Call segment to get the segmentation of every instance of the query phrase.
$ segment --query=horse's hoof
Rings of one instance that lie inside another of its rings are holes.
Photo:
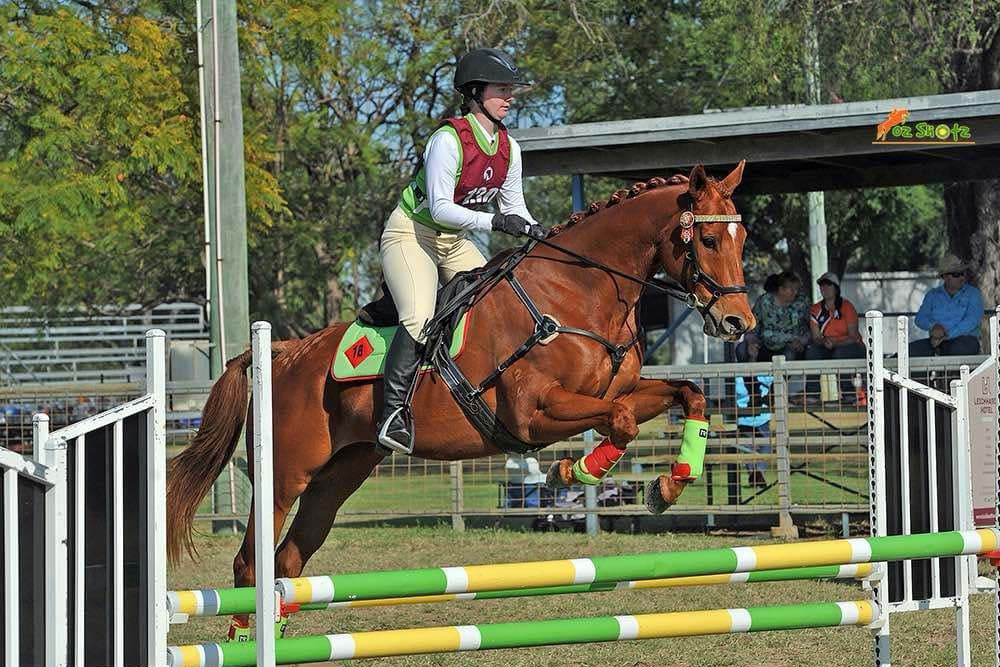
[[[573,482],[572,468],[574,461],[569,458],[563,458],[553,463],[548,470],[546,478],[546,486],[551,489],[556,489],[570,486]]]
[[[649,512],[655,514],[661,514],[671,507],[672,503],[667,501],[662,495],[660,483],[661,478],[657,477],[647,482],[645,489],[645,503]]]
[[[660,476],[647,483],[645,490],[645,501],[647,509],[653,514],[661,514],[675,504],[688,482],[674,480],[667,476]]]

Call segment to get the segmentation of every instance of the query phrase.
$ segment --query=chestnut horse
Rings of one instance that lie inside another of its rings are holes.
[[[742,253],[747,231],[736,222],[710,222],[681,228],[682,213],[732,218],[737,212],[730,196],[742,177],[743,162],[724,179],[716,182],[698,164],[688,177],[656,178],[615,193],[606,204],[595,204],[549,235],[550,242],[609,267],[612,273],[576,260],[550,246],[536,245],[516,267],[513,273],[539,309],[564,325],[589,330],[618,345],[637,338],[636,311],[643,285],[622,276],[648,280],[661,269],[695,298],[708,334],[734,341],[755,324],[743,285]],[[381,381],[334,382],[329,376],[330,361],[348,324],[342,322],[299,340],[275,344],[272,368],[274,431],[274,531],[277,539],[296,498],[299,509],[276,553],[276,577],[296,577],[325,540],[340,507],[385,457],[375,446],[375,425],[382,399]],[[563,334],[514,363],[483,396],[511,433],[526,443],[552,444],[594,428],[621,448],[636,437],[639,425],[678,403],[688,418],[704,419],[706,402],[701,390],[692,382],[641,378],[641,347],[631,345],[617,374],[612,373],[608,351],[588,337]],[[195,510],[232,455],[247,415],[249,351],[231,360],[209,394],[199,432],[188,447],[172,461],[167,490],[168,556],[175,563],[185,549],[193,555],[192,523]],[[534,322],[508,282],[500,282],[472,306],[469,338],[457,364],[474,383],[487,375],[533,332]],[[437,460],[460,460],[500,453],[470,424],[442,381],[421,381],[414,396],[415,456]],[[255,585],[253,516],[233,565],[236,586]],[[686,483],[661,475],[659,492],[668,505],[676,499]]]

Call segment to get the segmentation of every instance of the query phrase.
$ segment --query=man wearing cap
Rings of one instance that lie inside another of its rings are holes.
[[[976,355],[980,353],[979,332],[984,310],[980,289],[967,283],[969,266],[950,253],[944,257],[939,268],[939,274],[943,280],[943,284],[930,290],[925,296],[915,318],[916,326],[929,332],[929,338],[912,341],[909,347],[911,356],[958,355]]]

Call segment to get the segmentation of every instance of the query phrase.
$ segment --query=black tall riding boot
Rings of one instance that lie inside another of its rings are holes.
[[[410,454],[413,450],[413,422],[410,407],[407,403],[408,394],[421,360],[422,346],[417,343],[403,326],[399,326],[387,353],[384,377],[384,399],[382,415],[377,430],[378,441],[381,446],[395,452]]]

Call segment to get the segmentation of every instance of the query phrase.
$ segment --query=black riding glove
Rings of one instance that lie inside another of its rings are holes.
[[[534,239],[543,239],[545,236],[545,231],[543,227],[537,223],[533,223],[522,217],[516,214],[506,214],[496,213],[492,219],[492,227],[494,231],[499,231],[516,236],[527,236]]]

